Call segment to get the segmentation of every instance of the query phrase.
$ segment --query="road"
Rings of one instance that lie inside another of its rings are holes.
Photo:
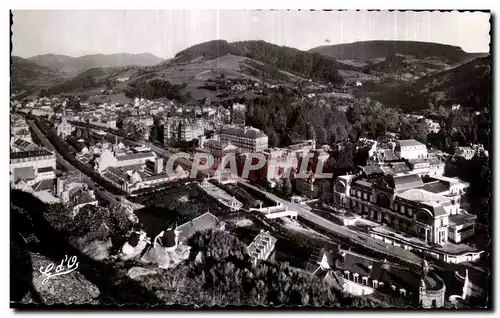
[[[354,231],[343,226],[336,224],[313,213],[310,209],[283,199],[274,195],[255,186],[245,179],[238,178],[237,181],[243,183],[247,186],[261,193],[276,202],[280,202],[290,210],[299,212],[298,214],[317,225],[333,232],[340,236],[346,237],[357,243],[361,244],[374,250],[398,257],[414,263],[421,264],[421,258],[413,253],[402,248],[386,244],[369,236],[365,233]],[[154,152],[168,160],[174,153],[166,150],[149,142],[145,142],[145,145],[150,147]],[[190,170],[193,162],[185,158],[178,158],[176,161],[186,169]],[[213,176],[214,172],[213,168],[197,172],[199,177],[204,177]],[[130,143],[138,145],[143,145],[142,143],[126,140]],[[124,140],[125,138],[109,133],[109,134],[117,137],[118,140]],[[84,128],[90,129],[86,127],[80,127]]]
[[[65,160],[63,156],[59,154],[55,148],[46,137],[33,121],[29,120],[28,122],[33,131],[39,138],[43,145],[48,149],[53,151],[56,156],[56,162],[70,171],[76,171],[80,173],[82,177],[84,182],[88,185],[90,189],[94,190],[95,195],[99,197],[108,202],[109,202],[110,206],[114,206],[120,203],[112,194],[105,190],[101,190],[97,184],[88,176],[86,174],[79,170],[66,160]]]
[[[412,263],[421,264],[422,258],[415,254],[403,248],[387,244],[379,240],[373,238],[367,234],[359,231],[355,231],[341,225],[336,224],[312,212],[308,206],[299,205],[283,199],[264,190],[252,184],[247,179],[237,178],[237,181],[242,183],[251,188],[261,193],[270,199],[276,202],[280,202],[290,210],[297,211],[299,215],[311,222],[332,232],[339,236],[347,238],[354,242],[378,252],[384,253],[390,255],[400,258]],[[168,160],[174,153],[148,142],[144,143],[148,146],[156,153]],[[186,169],[190,170],[193,162],[185,158],[178,158],[176,161]],[[215,171],[212,168],[198,172],[198,177],[206,177],[213,176]],[[130,141],[126,139],[130,143],[138,145],[143,145],[142,143]],[[115,135],[120,141],[125,138]]]
[[[421,264],[421,258],[413,253],[402,248],[386,244],[378,240],[371,237],[365,233],[352,230],[343,226],[334,223],[311,212],[310,208],[299,205],[283,199],[251,184],[248,180],[242,179],[238,179],[238,181],[255,190],[258,191],[273,201],[280,202],[290,210],[299,212],[298,214],[311,222],[335,233],[341,236],[346,237],[355,242],[379,252],[381,252],[401,258],[413,263]]]

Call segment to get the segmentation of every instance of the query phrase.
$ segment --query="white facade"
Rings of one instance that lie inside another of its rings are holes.
[[[11,153],[10,166],[10,182],[16,182],[16,169],[21,168],[32,168],[34,171],[34,183],[42,180],[51,179],[55,178],[56,163],[56,159],[55,155],[45,150],[41,150],[39,151],[33,151],[25,152]],[[43,171],[38,172],[41,168]]]
[[[395,153],[401,158],[408,159],[420,159],[427,158],[427,149],[426,145],[419,142],[415,140],[409,139],[411,140],[401,140],[397,141],[397,145]]]

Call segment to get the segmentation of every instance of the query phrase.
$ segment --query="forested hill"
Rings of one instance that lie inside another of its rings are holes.
[[[304,77],[332,83],[343,83],[343,78],[338,72],[339,68],[347,69],[351,67],[342,64],[331,58],[322,56],[319,54],[302,51],[288,47],[276,45],[262,41],[246,41],[230,43],[224,40],[216,40],[195,45],[177,53],[174,60],[178,62],[189,61],[199,57],[206,59],[214,59],[229,54],[237,55],[247,57],[282,70]]]
[[[491,57],[484,57],[475,59],[469,62],[448,70],[422,77],[415,82],[411,90],[412,96],[420,105],[426,105],[430,102],[436,105],[449,105],[456,103],[473,110],[481,110],[486,107],[489,107],[490,101]]]
[[[64,74],[51,68],[39,65],[29,60],[16,56],[12,56],[11,61],[11,91],[23,90],[33,86],[48,86],[53,85],[59,82],[63,79]]]
[[[444,62],[452,64],[461,62],[478,55],[475,53],[471,54],[464,51],[459,47],[435,43],[410,41],[363,41],[351,43],[334,45],[322,46],[312,48],[309,52],[317,53],[339,60],[359,60],[381,58],[396,54],[405,55],[411,55],[419,59],[423,59],[431,57],[438,58]]]
[[[74,76],[75,75],[90,69],[95,68],[121,67],[126,66],[150,66],[164,61],[165,60],[149,53],[135,54],[119,53],[117,54],[93,54],[76,57],[61,55],[48,54],[31,57],[27,60],[37,63],[39,65],[66,72]]]

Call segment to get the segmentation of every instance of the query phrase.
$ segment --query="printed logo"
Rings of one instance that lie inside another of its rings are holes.
[[[46,268],[42,267],[38,270],[43,274],[47,277],[42,281],[42,285],[48,282],[49,279],[53,277],[71,273],[78,268],[79,262],[77,262],[77,257],[73,256],[69,258],[66,254],[65,257],[57,267],[56,266],[54,271],[54,264],[49,264]]]

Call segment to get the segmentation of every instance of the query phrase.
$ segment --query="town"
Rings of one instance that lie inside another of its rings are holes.
[[[186,47],[175,47],[168,60],[151,54],[101,54],[76,57],[50,54],[27,57],[12,56],[10,103],[10,191],[11,263],[11,303],[132,304],[159,306],[303,306],[393,308],[486,308],[490,302],[491,272],[491,97],[484,84],[490,79],[491,59],[489,53],[468,53],[459,47],[429,42],[378,40],[324,45],[331,40],[306,51],[257,40],[230,42],[223,40],[193,43]],[[257,12],[239,13],[258,24]],[[311,18],[317,13],[303,13]]]
[[[355,152],[367,152],[366,165],[355,167],[351,173],[323,178],[314,173],[318,166],[335,173],[335,160],[344,149],[342,143],[333,146],[316,144],[316,140],[298,140],[287,147],[270,147],[267,134],[258,129],[233,120],[232,115],[246,106],[236,103],[229,108],[198,105],[191,107],[136,98],[131,104],[81,104],[81,112],[66,110],[67,99],[43,97],[24,103],[12,101],[10,187],[31,194],[46,204],[62,203],[75,216],[85,205],[100,208],[122,207],[133,220],[134,210],[145,207],[136,198],[155,192],[177,192],[172,198],[195,186],[211,204],[220,206],[212,212],[208,209],[185,225],[161,229],[161,234],[149,229],[137,232],[136,246],[123,245],[120,256],[128,259],[141,254],[151,239],[154,256],[140,258],[145,262],[158,262],[160,267],[170,268],[188,256],[186,241],[196,231],[220,228],[222,222],[236,228],[235,233],[253,231],[259,224],[263,227],[249,243],[248,252],[254,262],[276,258],[293,259],[280,249],[279,239],[284,235],[271,229],[275,226],[283,227],[291,238],[296,232],[316,240],[314,253],[298,262],[298,267],[356,296],[382,293],[405,298],[409,302],[417,300],[423,307],[442,307],[448,301],[479,297],[481,286],[467,275],[476,268],[458,264],[473,264],[484,257],[486,247],[476,240],[484,232],[485,224],[478,223],[477,216],[463,208],[469,184],[459,179],[444,176],[446,162],[452,158],[471,160],[475,154],[488,155],[481,145],[457,147],[455,153],[447,154],[412,139],[403,140],[390,133],[379,140],[359,138]],[[266,159],[242,179],[242,167],[257,154]],[[220,169],[229,157],[234,158],[237,169]],[[439,277],[439,271],[454,271],[451,281]],[[167,256],[171,249],[181,254],[174,263]],[[164,140],[155,140],[150,133],[160,130]],[[455,295],[449,286],[459,286],[465,292]],[[160,241],[172,230],[172,242]],[[175,158],[180,150],[185,151],[186,157]],[[167,173],[169,159],[174,173]],[[434,271],[429,271],[429,263],[433,263]],[[330,242],[325,245],[319,237]]]

